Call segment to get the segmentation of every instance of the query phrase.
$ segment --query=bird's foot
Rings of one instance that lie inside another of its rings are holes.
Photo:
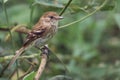
[[[46,46],[45,46],[42,48],[41,49],[42,54],[46,54],[49,58],[49,53],[51,52],[49,48]]]
[[[51,51],[46,45],[41,48],[37,46],[34,47],[40,50],[41,50],[42,54],[40,55],[44,54],[48,55],[46,56],[49,57],[49,53],[51,53]]]

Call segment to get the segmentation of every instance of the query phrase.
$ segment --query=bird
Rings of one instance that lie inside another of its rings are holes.
[[[59,20],[63,19],[63,17],[58,15],[57,13],[53,11],[48,11],[50,12],[45,12],[40,18],[38,22],[33,26],[31,30],[28,34],[21,48],[16,51],[15,54],[15,55],[11,60],[8,65],[8,68],[10,68],[10,66],[14,64],[18,57],[27,49],[32,46],[39,48],[45,45],[56,33],[58,29],[58,26]]]

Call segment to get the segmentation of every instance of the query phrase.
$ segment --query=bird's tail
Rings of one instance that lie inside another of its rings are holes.
[[[18,57],[22,54],[25,49],[25,47],[23,47],[21,48],[15,52],[15,55],[12,59],[8,65],[8,70],[10,68],[12,64],[14,64]]]

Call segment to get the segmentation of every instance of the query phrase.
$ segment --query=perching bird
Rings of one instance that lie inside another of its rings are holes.
[[[33,27],[31,31],[27,36],[25,41],[22,47],[18,50],[17,50],[15,55],[10,62],[8,66],[8,69],[13,63],[14,65],[14,63],[16,60],[23,52],[24,51],[30,46],[32,46],[32,45],[36,47],[40,47],[39,48],[45,45],[46,43],[47,42],[54,36],[57,31],[58,27],[58,21],[64,17],[59,16],[56,12],[54,12],[50,11],[52,12],[47,12],[43,14],[43,15],[39,20]]]

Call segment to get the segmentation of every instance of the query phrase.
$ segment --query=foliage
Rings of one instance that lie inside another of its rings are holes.
[[[33,80],[34,76],[35,76],[35,72],[32,72],[30,73],[23,78],[23,80]]]
[[[60,28],[58,32],[54,38],[49,42],[49,46],[52,52],[54,52],[50,54],[50,57],[43,75],[41,79],[44,80],[48,80],[53,77],[57,75],[64,75],[69,77],[73,79],[74,80],[120,80],[120,47],[120,22],[119,24],[120,18],[120,9],[119,11],[120,4],[120,0],[108,0],[108,1],[100,11],[98,11],[93,15],[92,15],[83,21],[74,24],[63,28]],[[57,11],[59,14],[66,4],[67,4],[68,0],[14,0],[1,0],[0,3],[0,28],[11,28],[15,25],[17,24],[21,25],[25,24],[26,25],[30,28],[37,22],[39,18],[44,12],[49,11]],[[63,16],[64,16],[64,20],[60,21],[60,26],[63,26],[72,22],[76,21],[80,19],[84,16],[88,15],[99,7],[104,1],[105,0],[72,0],[72,2],[64,13]],[[3,59],[3,57],[8,56],[14,54],[15,50],[16,50],[21,47],[22,44],[26,35],[22,34],[22,35],[16,32],[12,32],[11,39],[5,42],[5,38],[9,32],[0,30],[0,73],[10,60],[8,59]],[[19,76],[21,76],[26,72],[30,65],[26,60],[26,59],[19,59],[18,63],[19,72]],[[12,69],[8,70],[5,71],[5,72],[0,79],[1,80],[8,79],[8,75],[10,78],[14,80],[16,79],[15,72],[17,72],[15,64]],[[37,65],[32,69],[37,70],[40,62],[40,58],[39,56],[37,57],[28,59],[31,62],[35,62]],[[40,54],[38,50],[34,48],[31,49],[26,51],[24,55],[33,55],[31,54],[36,53]],[[55,53],[64,63],[66,67],[67,67],[69,71],[66,70],[63,65],[53,53]],[[3,1],[5,6],[4,8],[3,6]],[[10,74],[14,72],[15,74]],[[5,10],[6,8],[6,12],[5,14]],[[7,17],[6,15],[7,12]]]

